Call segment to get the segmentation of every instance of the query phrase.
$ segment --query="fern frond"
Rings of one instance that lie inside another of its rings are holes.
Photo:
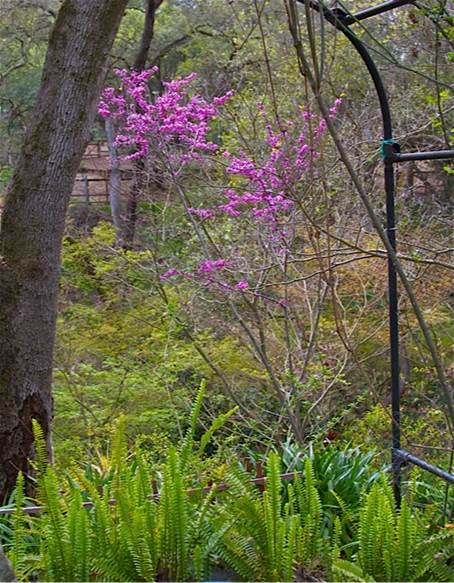
[[[362,583],[371,582],[375,580],[369,577],[363,573],[362,569],[357,565],[351,562],[341,559],[334,559],[332,567],[334,581],[341,582],[349,581],[358,583]]]
[[[45,436],[42,427],[36,419],[32,419],[32,428],[34,439],[35,459],[35,463],[38,475],[38,476],[43,475],[45,471],[48,464],[48,460],[46,442]]]
[[[15,510],[13,518],[13,532],[12,547],[9,556],[14,570],[18,578],[22,576],[26,559],[26,548],[24,527],[25,525],[25,515],[24,511],[25,493],[24,476],[20,471],[17,478],[15,493]]]
[[[209,428],[202,436],[200,440],[199,448],[197,454],[200,458],[202,456],[206,448],[216,431],[223,427],[230,418],[238,411],[239,407],[237,406],[230,410],[226,413],[220,415],[214,419]]]
[[[199,420],[202,404],[206,389],[206,381],[202,380],[195,400],[192,408],[189,427],[184,438],[180,453],[181,466],[184,470],[189,460],[194,446],[194,439],[198,421]]]

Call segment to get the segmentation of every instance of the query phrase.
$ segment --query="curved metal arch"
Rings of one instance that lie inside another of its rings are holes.
[[[306,5],[322,14],[326,20],[346,36],[358,53],[366,66],[374,84],[379,101],[383,127],[382,155],[384,166],[384,182],[386,198],[386,232],[392,248],[396,251],[395,196],[394,163],[410,160],[425,160],[454,158],[454,150],[400,154],[400,147],[393,140],[393,131],[391,111],[385,87],[379,71],[364,43],[350,30],[349,25],[372,16],[378,15],[403,5],[413,4],[415,0],[390,0],[375,7],[371,7],[352,15],[340,9],[330,9],[320,2],[312,0],[296,0],[301,4]],[[454,475],[438,468],[401,449],[400,419],[401,415],[400,404],[399,327],[397,276],[395,267],[390,257],[388,257],[388,282],[389,316],[392,426],[392,464],[393,486],[396,502],[400,507],[401,497],[401,465],[405,462],[413,463],[454,485]]]

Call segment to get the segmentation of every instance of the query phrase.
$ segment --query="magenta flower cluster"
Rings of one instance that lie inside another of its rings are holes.
[[[256,219],[264,219],[269,222],[274,223],[292,208],[293,204],[292,196],[313,161],[318,155],[315,147],[326,130],[326,123],[323,119],[318,121],[309,112],[303,112],[299,125],[303,128],[297,131],[293,122],[287,122],[277,130],[274,130],[263,105],[260,108],[265,124],[266,134],[266,150],[262,159],[257,161],[243,151],[235,156],[228,152],[224,152],[223,157],[227,165],[226,174],[240,179],[239,186],[227,188],[224,192],[226,202],[215,209],[201,208],[189,209],[192,214],[202,219],[212,219],[218,214],[224,213],[232,217],[239,217],[246,213]],[[330,115],[334,117],[341,103],[338,98],[330,109]],[[308,145],[308,135],[314,125],[313,132],[312,147]]]
[[[158,71],[155,67],[148,70],[139,72],[122,69],[114,71],[122,82],[120,89],[110,88],[104,89],[98,110],[103,117],[110,117],[120,121],[121,131],[117,137],[116,145],[129,149],[128,159],[139,159],[147,156],[151,149],[170,160],[174,171],[181,169],[188,162],[201,159],[202,154],[211,153],[217,150],[218,146],[207,138],[210,123],[217,115],[221,106],[228,100],[232,93],[230,92],[209,102],[199,95],[189,96],[188,85],[195,79],[196,74],[192,73],[183,78],[163,83],[164,92],[151,100],[148,86],[149,80]]]
[[[161,280],[165,281],[178,276],[188,280],[196,280],[210,286],[214,284],[219,288],[225,291],[247,291],[249,287],[247,280],[241,280],[236,283],[237,284],[231,285],[214,277],[220,272],[227,268],[229,264],[225,259],[208,259],[200,262],[198,268],[198,273],[196,274],[187,272],[174,268],[170,268],[160,276]]]
[[[220,259],[215,260],[206,260],[202,261],[199,265],[199,272],[203,274],[211,274],[217,271],[224,269],[227,265],[227,261]]]
[[[231,96],[232,92],[208,101],[199,95],[190,95],[189,87],[196,75],[192,73],[183,78],[164,83],[164,92],[152,99],[149,90],[149,80],[157,71],[157,67],[144,71],[116,70],[122,86],[118,89],[108,88],[104,90],[99,106],[99,114],[118,120],[121,129],[116,140],[116,146],[127,150],[127,159],[140,159],[149,155],[160,156],[174,179],[189,161],[202,161],[219,147],[208,139],[210,124],[219,113],[220,109]],[[317,147],[326,129],[326,122],[308,111],[302,111],[299,119],[279,123],[277,128],[273,127],[264,106],[259,106],[265,130],[260,158],[255,158],[243,151],[232,153],[224,150],[222,157],[229,186],[223,190],[224,202],[211,208],[188,208],[188,212],[201,221],[211,220],[221,215],[239,219],[243,217],[256,222],[261,228],[268,227],[269,240],[277,249],[278,254],[285,249],[285,219],[294,206],[294,199],[301,181],[318,155]],[[189,273],[172,268],[160,276],[164,280],[179,276],[192,280],[196,278],[208,285],[215,284],[224,290],[244,292],[249,289],[249,283],[244,279],[232,284],[225,283],[217,276],[230,265],[225,259],[206,259],[200,262],[196,273]],[[341,100],[337,98],[330,110],[330,117],[336,117]]]

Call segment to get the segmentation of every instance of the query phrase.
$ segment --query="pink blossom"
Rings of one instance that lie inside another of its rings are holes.
[[[242,280],[238,282],[235,287],[238,290],[245,290],[249,288],[249,285],[247,281]]]
[[[199,263],[199,272],[203,274],[210,274],[223,269],[227,266],[227,262],[221,258],[217,260],[205,260]]]
[[[317,149],[327,128],[326,121],[305,110],[292,121],[281,120],[278,125],[268,115],[264,104],[258,104],[264,136],[257,155],[242,150],[221,152],[217,159],[225,164],[225,174],[230,184],[221,192],[224,198],[209,208],[189,208],[187,212],[204,222],[225,215],[240,228],[235,229],[240,236],[244,229],[256,224],[274,257],[282,257],[287,251],[288,239],[292,236],[291,219],[294,212],[294,197],[301,192],[301,183],[318,154]],[[105,88],[99,104],[99,114],[115,119],[121,129],[116,141],[116,146],[125,150],[127,159],[140,159],[156,152],[174,178],[186,165],[203,162],[207,156],[217,151],[219,146],[208,138],[212,121],[218,116],[220,109],[232,95],[232,91],[211,100],[190,93],[190,86],[196,75],[192,73],[182,78],[165,82],[163,94],[152,98],[147,84],[157,68],[139,72],[124,69],[115,71],[122,84],[120,88]],[[246,280],[231,283],[220,281],[222,276],[216,274],[229,266],[225,259],[207,259],[200,262],[196,273],[180,271],[174,268],[167,270],[160,278],[164,280],[177,276],[192,280],[197,279],[206,285],[232,292],[250,289]],[[342,100],[337,98],[329,110],[330,119],[336,116]]]
[[[214,211],[210,209],[202,208],[195,208],[189,207],[191,208],[188,208],[189,213],[202,219],[207,220],[212,219],[216,216]]]
[[[231,97],[232,92],[213,99],[211,103],[197,95],[191,97],[188,92],[188,86],[196,76],[193,72],[183,78],[163,83],[166,91],[154,99],[149,94],[148,81],[156,72],[158,68],[154,67],[148,70],[139,72],[123,69],[114,71],[123,83],[119,89],[107,88],[103,91],[98,110],[103,117],[111,117],[122,122],[122,130],[116,140],[116,146],[131,149],[126,159],[138,159],[147,156],[151,148],[167,157],[173,164],[173,168],[180,168],[192,161],[200,161],[203,153],[208,154],[216,151],[218,146],[207,138],[211,121],[219,114],[219,108]]]
[[[169,279],[176,276],[180,274],[180,273],[177,269],[173,268],[171,268],[161,275],[161,279],[164,280]]]
[[[342,103],[342,99],[341,98],[337,98],[334,102],[333,106],[329,108],[330,117],[334,117],[337,115],[338,111],[339,108]]]
[[[297,123],[281,121],[279,129],[274,129],[263,104],[259,104],[258,108],[264,121],[267,148],[264,155],[260,160],[256,160],[242,150],[235,156],[228,152],[223,152],[223,158],[227,161],[226,173],[243,180],[237,188],[228,188],[223,192],[228,202],[218,206],[217,210],[234,218],[238,218],[245,214],[258,220],[268,222],[275,230],[278,221],[293,208],[292,196],[308,169],[311,161],[318,155],[307,142],[309,123],[316,117],[311,112],[303,112],[298,132]],[[314,133],[315,140],[319,140],[326,130],[326,123],[322,118],[316,125]],[[341,101],[337,99],[330,111],[334,116]]]

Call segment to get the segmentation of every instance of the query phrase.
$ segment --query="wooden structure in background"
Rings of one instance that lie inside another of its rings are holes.
[[[109,204],[109,189],[111,166],[107,144],[105,143],[92,143],[87,146],[78,172],[75,181],[71,197],[71,203],[82,204]],[[132,186],[133,174],[133,165],[131,161],[120,160],[121,178],[121,195],[125,195]],[[0,198],[0,215],[3,206],[1,196]]]
[[[89,144],[82,159],[80,167],[76,177],[72,194],[72,202],[87,204],[108,204],[109,200],[109,187],[111,167],[107,144],[105,143]],[[121,195],[125,194],[132,185],[133,173],[133,164],[129,161],[120,160],[120,166],[122,178],[121,185]]]

